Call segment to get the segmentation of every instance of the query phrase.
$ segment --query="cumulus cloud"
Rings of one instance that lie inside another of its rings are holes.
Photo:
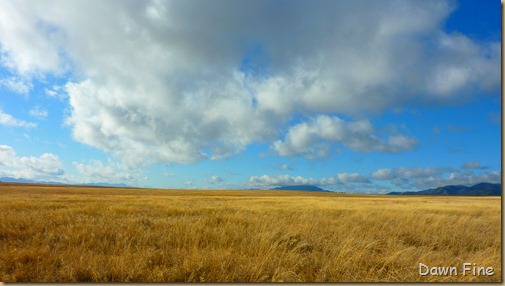
[[[255,186],[266,186],[270,187],[274,186],[295,185],[319,185],[319,182],[317,180],[310,178],[305,178],[300,176],[278,175],[264,175],[260,176],[251,176],[249,180],[250,185]]]
[[[326,189],[334,191],[341,191],[351,193],[383,193],[391,188],[378,184],[372,183],[368,177],[364,175],[356,173],[338,173],[337,175],[330,177],[326,177],[319,179],[307,178],[300,176],[278,175],[270,175],[254,176],[250,177],[249,181],[246,185],[249,187],[263,189],[270,189],[275,187],[291,185],[314,185]]]
[[[482,182],[495,183],[501,183],[501,176],[500,172],[496,171],[492,171],[485,173],[461,172],[453,172],[446,176],[442,177],[428,176],[429,177],[418,178],[413,182],[413,186],[419,189],[436,187],[448,185],[466,185],[468,186],[477,184]]]
[[[351,193],[383,193],[391,190],[391,187],[383,185],[383,182],[388,182],[392,185],[401,189],[409,189],[420,190],[449,185],[472,185],[483,182],[496,183],[501,183],[501,175],[499,171],[492,171],[479,173],[468,170],[460,170],[448,167],[431,168],[423,167],[404,167],[400,168],[385,168],[376,170],[372,174],[346,173],[338,173],[332,177],[317,179],[298,176],[283,175],[279,174],[273,175],[251,176],[247,185],[250,187],[268,189],[274,187],[290,185],[313,185],[337,191],[343,191]]]
[[[338,185],[339,183],[336,177],[330,177],[328,178],[323,178],[319,180],[318,185],[321,186],[325,186]]]
[[[12,147],[5,145],[0,145],[0,177],[9,177],[19,179],[19,178],[37,180],[52,180],[62,178],[64,174],[63,165],[58,156],[50,153],[45,153],[38,157],[32,157],[18,156]]]
[[[65,60],[63,56],[60,52],[62,42],[61,39],[62,34],[57,32],[59,28],[48,21],[45,21],[43,13],[38,3],[29,2],[21,3],[7,1],[2,3],[0,11],[0,42],[1,46],[0,57],[0,63],[15,73],[22,76],[31,76],[42,75],[49,72],[54,73],[61,72]],[[56,3],[45,3],[53,8]]]
[[[319,157],[330,153],[330,143],[337,141],[354,151],[399,152],[409,150],[415,145],[414,139],[403,135],[392,135],[386,139],[376,139],[371,131],[353,131],[351,121],[339,124],[353,139],[340,139],[336,131],[303,132],[300,124],[288,126],[296,118],[317,129],[309,118],[326,118],[336,122],[336,114],[361,115],[393,109],[404,104],[420,102],[450,104],[470,99],[476,90],[498,90],[500,85],[500,42],[477,42],[462,34],[444,32],[444,22],[454,8],[449,1],[310,1],[195,1],[98,1],[0,2],[0,64],[19,77],[61,74],[70,70],[75,75],[65,86],[71,109],[68,121],[75,140],[111,153],[132,166],[160,162],[185,163],[230,156],[257,142],[273,143],[278,153]],[[312,135],[323,140],[310,149],[305,145]],[[284,141],[278,140],[284,130],[289,130]]]
[[[339,180],[340,181],[346,184],[351,183],[371,183],[371,181],[365,176],[361,175],[357,173],[338,173],[337,176]]]
[[[455,170],[453,168],[439,167],[441,168],[421,167],[415,167],[405,168],[401,167],[403,168],[387,169],[389,168],[379,169],[372,173],[372,178],[380,180],[390,180],[399,177],[412,178],[416,178],[430,176],[437,176],[444,173],[450,172]]]
[[[382,168],[384,169],[379,169],[372,173],[372,177],[375,179],[382,180],[391,180],[397,177],[397,173],[391,169],[387,168]]]
[[[22,127],[31,128],[36,126],[36,124],[29,122],[28,122],[21,120],[15,119],[12,115],[4,113],[0,108],[0,125],[10,126],[17,127]]]
[[[392,135],[386,140],[379,138],[373,134],[374,129],[368,121],[364,120],[359,121],[347,122],[337,117],[332,117],[324,115],[319,116],[311,119],[308,123],[304,122],[294,126],[289,129],[285,137],[284,141],[278,140],[273,143],[273,148],[279,155],[283,156],[302,155],[308,158],[322,157],[327,156],[330,150],[328,145],[335,142],[340,143],[352,150],[356,151],[365,152],[378,151],[388,153],[394,153],[411,150],[417,145],[417,139],[398,134]]]

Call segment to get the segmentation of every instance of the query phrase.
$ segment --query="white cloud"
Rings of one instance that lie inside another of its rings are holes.
[[[365,176],[361,175],[357,173],[338,173],[337,176],[339,180],[340,181],[345,184],[352,183],[371,183],[371,181]]]
[[[401,168],[390,169],[384,168],[386,169],[379,169],[372,173],[372,178],[380,180],[391,180],[395,178],[401,177],[410,178],[417,178],[429,176],[436,176],[453,171],[456,171],[452,168],[448,168],[442,167],[438,168],[424,167],[415,167],[405,168],[401,167]]]
[[[33,117],[39,118],[40,119],[44,119],[47,117],[48,113],[48,112],[46,109],[42,108],[39,106],[34,106],[29,112],[29,114]]]
[[[47,88],[47,86],[44,90],[45,94],[53,98],[63,99],[67,96],[66,95],[64,92],[64,87],[56,85],[54,85],[50,88]]]
[[[315,185],[319,186],[338,185],[342,185],[352,183],[370,183],[370,181],[367,177],[360,174],[354,173],[340,173],[333,177],[327,178],[323,178],[318,180],[311,178],[305,178],[301,176],[275,175],[251,176],[249,182],[253,185],[273,186],[292,185]]]
[[[310,178],[306,178],[299,176],[293,177],[295,176],[283,175],[264,175],[262,176],[250,176],[249,183],[253,186],[266,186],[270,187],[274,186],[295,185],[317,185],[319,184],[317,180]]]
[[[381,185],[372,183],[369,178],[361,174],[353,173],[340,173],[335,176],[326,178],[326,177],[319,179],[307,178],[300,176],[278,175],[273,175],[251,176],[247,185],[249,187],[260,189],[269,189],[280,186],[297,185],[314,185],[326,189],[334,191],[342,191],[352,193],[383,193],[390,188]]]
[[[88,164],[77,162],[73,162],[74,167],[79,172],[79,176],[72,178],[80,183],[122,183],[127,184],[131,183],[135,184],[141,176],[137,174],[133,174],[132,175],[133,171],[126,168],[117,163],[115,163],[109,160],[108,164],[104,164],[101,160],[89,160]]]
[[[60,180],[64,175],[63,165],[58,156],[50,153],[45,153],[38,157],[19,157],[11,146],[4,145],[0,145],[0,177],[9,177],[18,179],[19,178],[37,180]]]
[[[391,180],[397,177],[397,176],[396,172],[391,169],[385,168],[381,169],[379,169],[372,173],[372,177],[375,179],[382,180]]]
[[[10,90],[17,93],[25,95],[28,94],[33,87],[31,83],[15,77],[7,77],[9,78],[4,78],[0,79],[0,86],[4,86]]]
[[[449,98],[456,97],[458,93],[465,92],[465,88],[480,88],[485,90],[495,86],[498,79],[498,75],[492,73],[494,63],[488,59],[499,59],[500,48],[497,43],[488,43],[480,45],[464,35],[456,33],[451,34],[439,33],[438,44],[440,51],[435,58],[442,60],[434,66],[427,90],[432,96],[436,96],[440,99],[446,100]]]
[[[223,179],[219,176],[214,176],[216,175],[212,176],[211,175],[210,182],[212,184],[219,183],[223,182]]]
[[[419,189],[423,189],[443,186],[450,185],[464,185],[469,186],[477,184],[482,182],[495,183],[501,183],[501,176],[500,172],[496,171],[492,171],[485,173],[461,172],[455,172],[451,173],[447,176],[441,177],[430,176],[421,178],[417,178],[412,185]]]
[[[42,3],[26,2],[13,2],[7,1],[1,3],[0,16],[0,63],[14,72],[23,76],[37,75],[41,75],[48,72],[56,73],[62,71],[62,67],[64,60],[60,52],[62,41],[62,34],[58,27],[45,20],[42,10],[39,9]],[[45,3],[44,5],[55,7],[57,3]]]
[[[352,150],[362,152],[381,151],[379,152],[394,153],[411,150],[417,145],[417,140],[403,135],[391,135],[387,140],[383,140],[373,135],[374,129],[368,121],[364,120],[351,122],[347,122],[337,117],[332,117],[324,115],[313,118],[308,122],[303,122],[290,128],[285,137],[284,141],[279,140],[274,142],[272,147],[279,155],[284,156],[302,155],[307,158],[314,158],[326,156],[329,152],[329,143],[340,143]]]
[[[10,126],[17,127],[22,127],[31,128],[36,126],[36,124],[29,122],[24,121],[16,119],[12,116],[8,114],[4,113],[0,108],[0,125]]]
[[[378,180],[389,181],[393,184],[399,187],[411,189],[423,189],[451,185],[471,185],[483,182],[498,183],[502,180],[499,171],[492,171],[485,173],[476,173],[468,170],[468,167],[463,171],[448,167],[442,168],[412,167],[411,168],[379,169],[372,173],[371,178]],[[475,164],[475,162],[468,162],[470,167],[478,168],[479,164]],[[464,168],[466,164],[462,166]]]
[[[385,186],[381,183],[370,180],[386,181],[399,188],[398,191],[409,189],[419,190],[450,185],[474,185],[482,182],[497,183],[501,183],[501,174],[497,171],[493,171],[482,173],[478,173],[467,170],[459,170],[448,167],[431,168],[423,167],[410,167],[408,168],[397,168],[391,169],[387,168],[379,169],[374,172],[370,175],[355,173],[338,173],[333,177],[317,179],[277,174],[273,175],[251,176],[247,185],[249,187],[266,189],[270,189],[274,187],[290,185],[313,185],[326,188],[335,191],[343,191],[351,193],[383,193],[391,191],[391,187]]]
[[[173,2],[151,1],[79,1],[19,2],[1,1],[0,6],[0,64],[16,74],[26,76],[58,74],[71,70],[75,75],[65,86],[71,109],[69,121],[75,140],[111,153],[133,166],[159,162],[185,163],[230,156],[257,142],[276,142],[280,153],[319,157],[329,153],[333,134],[313,133],[327,140],[308,150],[302,132],[290,143],[275,140],[287,129],[300,127],[287,125],[294,119],[315,117],[319,114],[366,115],[371,112],[381,112],[411,103],[438,103],[451,104],[470,99],[476,89],[500,90],[500,42],[479,43],[461,34],[447,34],[442,28],[453,7],[447,1],[377,1],[371,2],[349,1],[293,2],[267,1],[179,1]],[[384,140],[376,138],[368,131],[353,131],[349,122],[342,126],[353,137],[338,141],[355,151],[399,152],[411,149],[415,143],[413,138],[395,134]],[[244,64],[254,49],[259,50],[255,58],[266,65],[259,72],[254,71],[254,63]]]
[[[339,183],[336,178],[337,177],[330,177],[328,178],[322,178],[318,183],[319,186],[325,186],[338,185]]]

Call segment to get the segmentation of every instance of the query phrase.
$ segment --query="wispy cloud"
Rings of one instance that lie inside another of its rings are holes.
[[[471,131],[471,129],[467,127],[461,126],[456,126],[452,124],[447,124],[447,130],[450,132],[455,133],[459,133]]]
[[[441,131],[440,127],[437,125],[438,126],[434,126],[432,129],[432,130],[435,135],[439,135]]]
[[[56,85],[54,85],[50,88],[45,88],[44,91],[46,95],[53,98],[57,98],[61,100],[65,98],[66,96],[65,92],[64,87]]]
[[[485,166],[481,166],[479,161],[473,161],[469,162],[465,162],[461,167],[463,169],[482,169],[480,170],[488,168]]]
[[[293,170],[293,167],[289,166],[291,165],[285,164],[281,164],[279,167],[280,170]]]
[[[34,123],[28,122],[21,120],[16,119],[12,116],[9,114],[4,113],[0,108],[0,125],[10,126],[17,127],[21,127],[32,128],[36,126],[36,124]]]
[[[34,106],[29,112],[30,116],[41,119],[45,119],[48,115],[48,111],[46,109],[42,108],[39,106]]]
[[[82,183],[123,183],[127,184],[131,183],[135,184],[141,176],[138,172],[126,168],[120,164],[112,161],[111,160],[106,164],[99,160],[89,160],[89,163],[74,162],[73,164],[79,175],[74,179],[79,181]]]
[[[0,79],[0,86],[3,86],[14,92],[19,94],[26,95],[30,92],[33,87],[31,83],[16,77],[7,77],[9,78],[4,78]]]

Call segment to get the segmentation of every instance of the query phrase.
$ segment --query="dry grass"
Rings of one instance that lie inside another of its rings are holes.
[[[501,203],[499,197],[426,197],[358,196],[318,193],[258,191],[178,191],[51,186],[2,184],[0,190],[0,281],[44,282],[48,281],[145,282],[203,281],[207,282],[334,281],[382,282],[387,281],[501,281]],[[419,276],[418,269],[419,262],[432,266],[457,266],[459,271],[463,262],[493,267],[496,273],[491,276]]]

